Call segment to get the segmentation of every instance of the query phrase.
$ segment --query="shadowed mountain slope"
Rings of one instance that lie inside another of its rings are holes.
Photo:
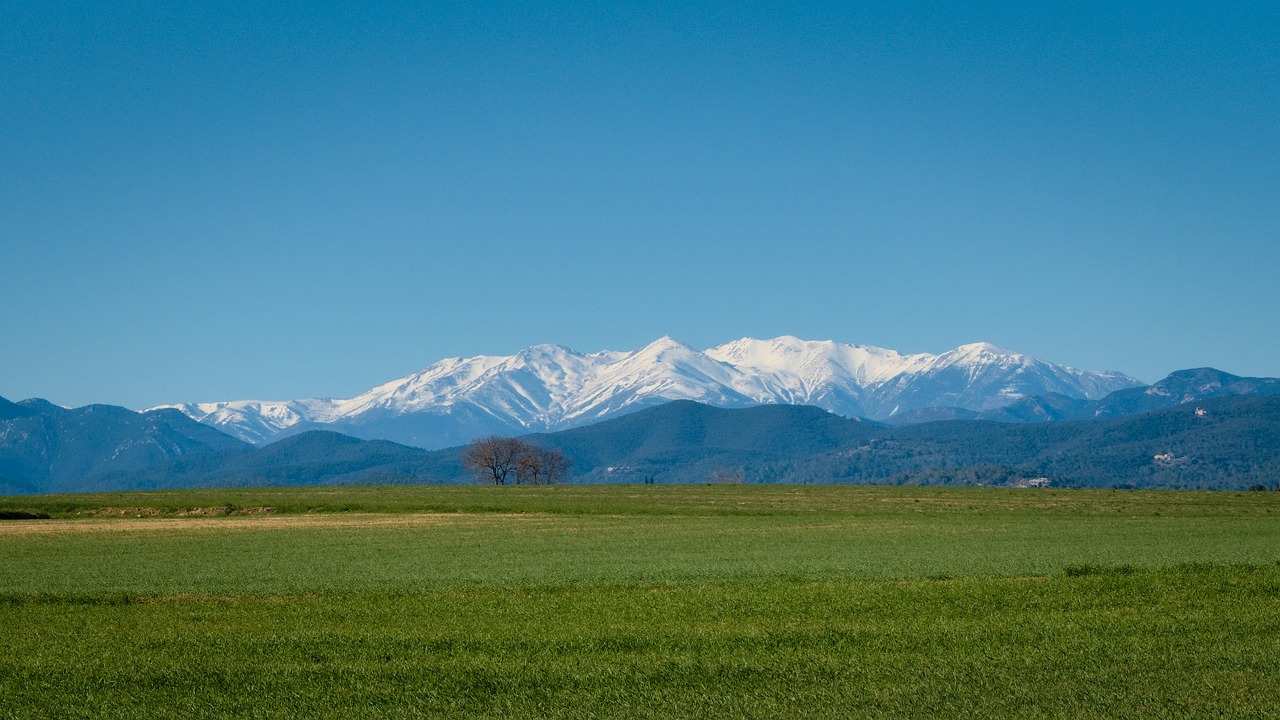
[[[366,441],[331,431],[311,430],[261,447],[253,451],[189,456],[138,471],[105,474],[91,480],[95,490],[200,487],[299,486],[350,484],[423,484],[466,481],[456,452],[431,452],[386,441]]]
[[[159,410],[140,413],[117,406],[93,405],[72,409],[63,408],[39,399],[17,402],[0,401],[0,492],[48,492],[71,491],[82,488],[87,478],[111,472],[135,472],[181,456],[228,452],[247,451],[250,446],[211,427],[194,421],[176,410]]]

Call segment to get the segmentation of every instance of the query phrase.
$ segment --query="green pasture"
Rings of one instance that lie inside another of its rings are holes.
[[[1048,515],[1169,515],[1209,517],[1227,515],[1280,513],[1280,498],[1262,493],[1230,492],[1021,489],[778,484],[772,485],[641,485],[479,486],[295,487],[239,489],[199,489],[0,497],[0,511],[23,511],[46,514],[56,518],[217,515],[327,513],[518,513],[656,515],[715,515],[738,514],[797,516],[807,514],[884,517],[900,513]]]
[[[1280,494],[771,486],[566,486],[547,488],[347,488],[198,491],[0,498],[0,512],[50,515],[51,520],[0,520],[0,717],[1263,717],[1280,715]]]

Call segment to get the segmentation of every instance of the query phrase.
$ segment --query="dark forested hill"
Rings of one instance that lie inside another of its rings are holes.
[[[251,451],[181,457],[140,471],[112,473],[92,478],[92,489],[144,489],[186,487],[232,487],[274,485],[388,484],[424,484],[465,481],[456,451],[427,451],[381,440],[365,441],[331,431],[313,430],[289,437]]]
[[[531,437],[534,442],[559,448],[574,460],[580,481],[629,481],[652,476],[659,482],[707,482],[718,468],[737,471],[745,482],[857,482],[1005,484],[1045,477],[1058,486],[1208,488],[1238,488],[1280,482],[1280,396],[1226,397],[1139,415],[1111,419],[1022,424],[959,420],[890,428],[836,417],[814,408],[777,406],[737,410],[714,409],[688,402],[667,404],[626,418],[565,432]]]
[[[557,433],[528,436],[533,443],[562,450],[573,461],[579,479],[609,482],[628,482],[650,477],[667,482],[706,481],[716,470],[744,474],[750,467],[758,481],[785,481],[782,477],[770,473],[768,469],[797,457],[807,457],[858,444],[883,428],[875,422],[839,417],[814,406],[772,405],[738,409],[718,408],[690,401],[676,401],[609,421]]]
[[[729,410],[687,401],[677,401],[593,425],[557,433],[527,436],[532,443],[561,450],[573,461],[578,481],[637,482],[652,476],[664,482],[703,481],[719,471],[743,475],[749,467],[756,474],[789,459],[819,454],[864,440],[880,427],[874,423],[845,419],[815,407],[778,405]],[[92,478],[86,488],[103,489],[276,485],[439,483],[470,482],[460,463],[460,448],[427,451],[383,441],[365,441],[328,431],[310,431],[246,452],[184,457],[138,471],[112,473]],[[786,477],[770,476],[771,481],[785,481]]]
[[[815,459],[800,473],[816,480],[825,474],[818,465],[831,464],[830,480],[854,482],[879,482],[890,476],[896,483],[938,481],[937,469],[954,469],[983,465],[1015,470],[1018,477],[1048,477],[1055,485],[1107,487],[1243,488],[1259,483],[1273,485],[1280,480],[1280,397],[1238,397],[1220,398],[1139,415],[1110,419],[1017,425],[989,422],[945,422],[897,428],[855,452]]]
[[[1087,405],[1079,415],[1083,418],[1115,417],[1144,413],[1188,403],[1233,396],[1280,396],[1280,379],[1240,377],[1211,368],[1198,368],[1174,372],[1162,380],[1146,388],[1132,388],[1114,392],[1100,400]]]
[[[161,410],[139,413],[118,406],[96,405],[66,409],[36,398],[15,403],[0,399],[0,492],[12,493],[74,491],[82,488],[86,478],[109,472],[134,472],[182,456],[248,450],[248,445],[206,425],[194,421],[176,410]]]
[[[1025,484],[1040,477],[1057,486],[1204,488],[1233,489],[1280,483],[1280,396],[1225,396],[1132,416],[1039,423],[958,420],[894,427],[840,417],[814,407],[780,405],[731,410],[681,400],[575,430],[526,437],[533,443],[562,450],[574,464],[574,482],[821,482],[943,484]],[[437,483],[469,482],[460,465],[460,448],[426,451],[384,441],[366,441],[327,431],[310,431],[254,450],[176,413],[138,413],[100,406],[71,411],[31,401],[0,404],[0,473],[8,493],[208,486]],[[193,426],[213,436],[182,434]]]
[[[1224,397],[1245,396],[1262,397],[1280,395],[1280,379],[1240,377],[1211,368],[1198,368],[1177,371],[1152,385],[1118,390],[1096,401],[1088,401],[1055,394],[1024,397],[1005,407],[975,415],[977,419],[1005,422],[1041,422],[1080,419],[1114,418],[1141,414]]]

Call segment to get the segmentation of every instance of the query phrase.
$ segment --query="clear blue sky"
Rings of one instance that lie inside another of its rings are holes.
[[[1280,374],[1280,3],[899,3],[324,3],[72,3],[6,1],[0,18],[0,396],[143,407],[166,402],[352,395],[447,356],[506,353],[547,341],[586,351],[635,348],[667,333],[696,346],[784,334],[934,352],[979,339],[1087,369],[1118,369],[1150,381],[1178,368],[1209,365],[1240,374]]]

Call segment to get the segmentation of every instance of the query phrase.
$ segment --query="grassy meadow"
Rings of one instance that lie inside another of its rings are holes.
[[[0,516],[49,516],[0,524],[0,718],[127,717],[1263,717],[1280,715],[1280,494],[787,486],[566,486],[558,487],[431,487],[214,490],[0,498]]]

